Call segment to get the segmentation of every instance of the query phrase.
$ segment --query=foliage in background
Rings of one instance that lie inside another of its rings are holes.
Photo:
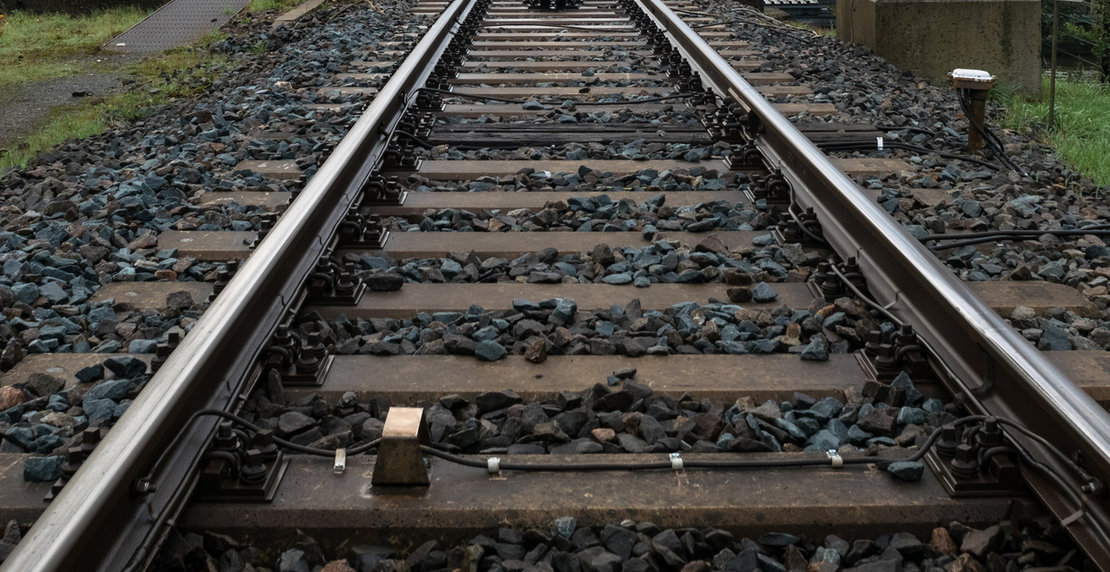
[[[1040,102],[1009,93],[994,94],[1007,109],[1000,123],[1003,127],[1024,132],[1037,140],[1053,146],[1060,157],[1078,171],[1090,177],[1099,186],[1110,186],[1110,124],[1110,86],[1087,81],[1058,78],[1056,86],[1056,126],[1051,130],[1047,129],[1048,106],[1047,94]],[[1047,79],[1044,86],[1044,94],[1048,93]]]
[[[1059,21],[1057,46],[1058,64],[1063,67],[1081,66],[1099,71],[1100,81],[1110,81],[1110,0],[1042,0],[1042,49],[1043,57],[1046,62],[1051,58],[1052,23],[1054,7],[1058,12]]]
[[[43,14],[15,11],[7,15],[0,36],[0,90],[19,84],[73,75],[85,71],[84,65],[74,61],[76,57],[91,54],[102,44],[136,23],[146,16],[146,12],[136,7],[120,7],[94,11],[87,15]]]

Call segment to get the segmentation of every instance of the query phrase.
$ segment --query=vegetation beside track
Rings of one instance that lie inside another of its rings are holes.
[[[1038,101],[1007,92],[996,93],[996,100],[1006,106],[1000,121],[1003,127],[1024,132],[1033,138],[1055,148],[1057,154],[1078,171],[1089,177],[1100,187],[1110,187],[1110,163],[1106,159],[1110,154],[1110,85],[1088,81],[1058,78],[1056,84],[1056,102],[1055,125],[1050,129],[1048,125],[1048,102],[1049,84],[1046,78],[1043,88],[1043,97]]]
[[[249,13],[260,12],[272,10],[285,11],[291,10],[300,4],[305,0],[252,0],[245,10]]]
[[[20,84],[69,76],[89,71],[82,57],[93,54],[102,44],[144,18],[147,12],[137,7],[120,7],[94,11],[86,15],[50,14],[37,14],[21,11],[14,11],[6,15],[0,34],[0,91]]]
[[[125,92],[103,97],[92,98],[77,105],[52,111],[50,120],[40,129],[0,157],[0,174],[12,167],[24,166],[32,157],[66,141],[82,139],[100,133],[113,126],[143,118],[152,106],[166,103],[175,98],[188,96],[201,92],[209,86],[214,78],[228,63],[225,57],[210,52],[205,46],[211,44],[209,40],[196,47],[175,50],[125,66],[122,72],[134,78],[135,84]]]

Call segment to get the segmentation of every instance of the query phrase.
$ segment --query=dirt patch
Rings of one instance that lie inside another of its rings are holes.
[[[77,105],[91,97],[103,97],[122,92],[132,84],[132,78],[123,71],[125,65],[138,60],[140,56],[125,54],[99,54],[77,60],[78,66],[89,71],[79,75],[10,87],[0,92],[0,149],[11,148],[46,124],[55,112],[64,108]]]

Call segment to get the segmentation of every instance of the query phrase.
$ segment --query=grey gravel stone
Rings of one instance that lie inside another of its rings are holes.
[[[924,470],[924,465],[919,462],[909,462],[901,461],[892,463],[887,467],[887,471],[897,479],[909,482],[917,482],[922,478]]]
[[[52,455],[50,456],[36,456],[28,457],[24,460],[23,471],[23,477],[25,481],[40,482],[47,482],[54,481],[61,477],[64,457],[60,455]]]

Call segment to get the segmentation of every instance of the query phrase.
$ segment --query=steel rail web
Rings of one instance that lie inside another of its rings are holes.
[[[246,376],[281,318],[290,310],[304,281],[331,240],[350,203],[356,199],[387,144],[391,132],[415,90],[424,83],[458,25],[469,11],[473,0],[454,0],[405,60],[342,141],[162,367],[6,560],[2,569],[21,572],[67,570],[121,570],[129,565],[143,567],[154,553],[152,547],[165,531],[160,528],[181,510],[195,480],[195,471],[217,424],[211,417],[185,426],[192,412],[204,408],[228,408],[246,389]],[[133,492],[136,481],[153,470],[161,454],[166,454],[153,479],[154,491],[141,495]],[[167,450],[179,431],[186,431],[173,450]]]
[[[762,130],[756,142],[771,164],[781,169],[803,206],[813,206],[821,219],[823,234],[841,255],[856,256],[866,277],[869,291],[914,327],[952,371],[983,413],[1019,420],[1066,453],[1076,453],[1087,471],[1104,482],[1110,481],[1110,415],[988,306],[976,297],[931,253],[884,211],[736,72],[721,56],[659,0],[636,0],[669,34],[706,81],[726,97],[733,98],[757,118]],[[1085,509],[1086,513],[1065,528],[1103,570],[1110,570],[1110,545],[1105,535],[1110,528],[1106,493],[1083,496],[1085,507],[1080,507],[1041,474],[1023,467],[1023,474],[1036,495],[1062,521]],[[1035,458],[1079,485],[1071,469],[1036,442],[1010,430],[1006,434],[1031,452]]]

